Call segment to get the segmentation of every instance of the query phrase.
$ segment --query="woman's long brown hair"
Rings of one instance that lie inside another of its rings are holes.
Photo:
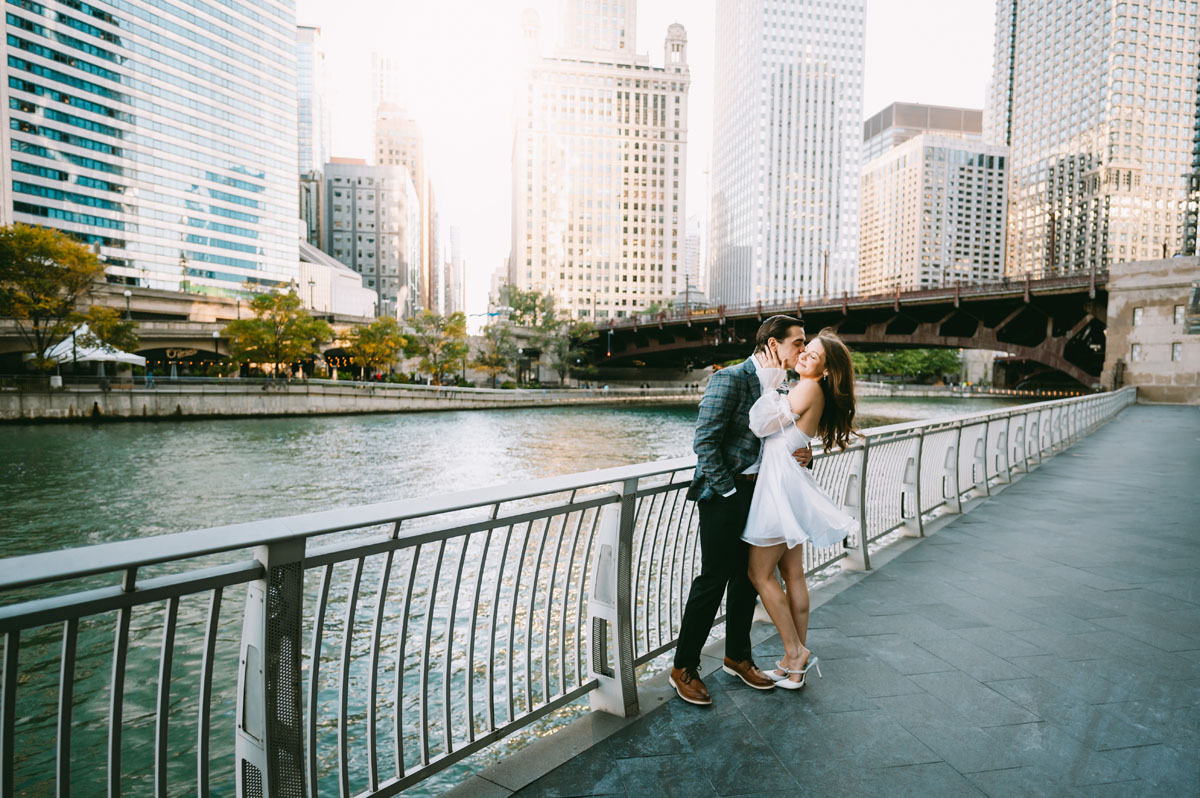
[[[825,354],[826,368],[828,375],[819,381],[825,400],[817,431],[826,451],[831,451],[835,445],[841,450],[845,450],[853,436],[859,435],[853,426],[856,412],[856,400],[854,392],[855,376],[849,350],[829,327],[818,332],[817,338],[822,344]]]

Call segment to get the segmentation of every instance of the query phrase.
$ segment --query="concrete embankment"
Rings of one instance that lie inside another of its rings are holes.
[[[500,390],[369,383],[339,383],[319,381],[277,384],[231,380],[213,383],[191,384],[164,384],[151,388],[124,384],[102,391],[99,386],[72,386],[62,391],[0,391],[0,421],[60,421],[105,419],[205,418],[374,413],[536,407],[572,405],[659,404],[700,401],[701,392],[687,389]]]

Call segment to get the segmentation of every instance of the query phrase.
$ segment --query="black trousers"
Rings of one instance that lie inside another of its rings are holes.
[[[737,491],[731,498],[717,497],[699,502],[699,531],[702,562],[700,574],[692,582],[681,624],[680,634],[674,658],[675,667],[695,667],[699,664],[701,652],[710,632],[723,595],[727,590],[725,653],[731,660],[740,661],[751,657],[750,633],[757,593],[748,577],[749,545],[741,540],[753,494],[753,484],[739,480]]]

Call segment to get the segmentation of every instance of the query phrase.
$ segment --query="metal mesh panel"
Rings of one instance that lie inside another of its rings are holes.
[[[242,759],[242,768],[243,798],[264,798],[264,793],[261,773],[259,769],[247,760]]]
[[[271,568],[268,582],[266,612],[267,661],[265,669],[268,727],[269,751],[272,756],[268,763],[273,795],[283,798],[302,798],[305,794],[301,736],[302,732],[300,652],[303,574],[300,562]]]

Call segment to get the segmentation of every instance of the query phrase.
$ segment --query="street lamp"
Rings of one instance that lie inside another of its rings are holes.
[[[315,309],[314,294],[314,288],[317,282],[311,276],[307,283],[310,289],[310,308]]]
[[[130,305],[132,293],[130,289],[125,289],[123,293],[124,295],[126,306],[126,321],[131,320],[131,314]]]
[[[220,334],[219,330],[214,330],[212,333],[214,349],[214,360],[219,362],[219,342]]]

